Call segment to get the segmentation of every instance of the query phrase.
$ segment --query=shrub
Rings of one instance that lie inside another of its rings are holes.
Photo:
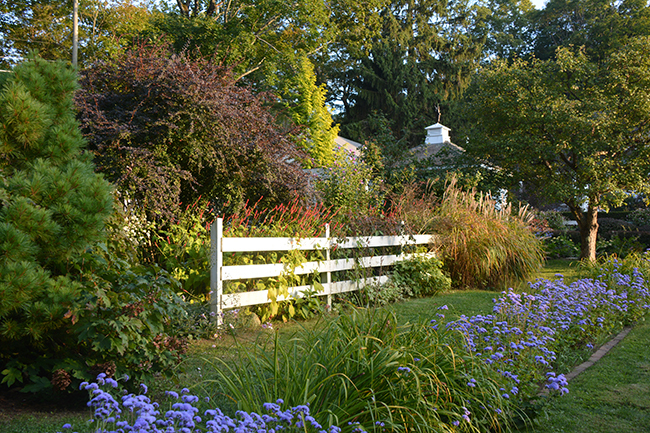
[[[140,46],[107,62],[98,62],[81,72],[81,90],[75,97],[84,134],[88,139],[99,171],[114,183],[124,198],[144,211],[147,220],[172,224],[180,215],[182,208],[202,197],[219,213],[239,210],[248,199],[261,200],[267,205],[286,202],[297,196],[309,196],[307,177],[299,164],[306,156],[290,138],[290,132],[279,127],[269,110],[270,95],[254,92],[237,82],[232,70],[209,59],[192,59],[186,53],[174,54],[169,46],[163,44],[156,47]]]
[[[567,236],[562,234],[557,236],[548,237],[543,239],[543,244],[547,258],[553,259],[558,258],[578,257],[580,253],[579,247],[572,239]]]
[[[453,180],[447,186],[433,229],[437,235],[435,245],[454,284],[459,287],[468,287],[486,289],[499,289],[508,283],[527,279],[543,265],[544,255],[542,244],[535,236],[527,224],[534,216],[525,208],[521,208],[517,214],[513,214],[510,205],[498,208],[495,200],[472,191],[466,192],[459,190]]]
[[[641,208],[631,212],[628,216],[629,221],[633,223],[635,226],[639,227],[650,226],[650,208]]]
[[[644,247],[639,241],[639,236],[620,236],[617,234],[612,234],[609,239],[602,237],[598,237],[596,245],[597,256],[612,255],[622,258],[624,258],[628,255],[634,253],[639,253],[643,251]]]
[[[410,287],[399,284],[393,279],[390,279],[383,284],[375,283],[366,284],[359,290],[341,294],[340,298],[358,307],[373,308],[381,307],[389,304],[403,300],[414,295]]]
[[[358,157],[344,149],[338,149],[333,164],[325,169],[322,179],[318,181],[317,188],[321,194],[323,202],[327,205],[339,210],[341,214],[354,213],[369,214],[382,207],[384,194],[382,179],[373,175],[373,168],[362,161]]]
[[[600,232],[612,231],[623,230],[629,230],[635,227],[633,224],[626,221],[620,219],[610,218],[599,218],[598,223]]]
[[[391,277],[397,285],[409,287],[414,296],[432,296],[451,289],[451,279],[444,274],[442,270],[443,263],[436,257],[426,253],[414,253],[406,260],[398,262],[394,265]]]
[[[562,231],[566,231],[567,227],[565,223],[567,220],[562,214],[561,212],[555,211],[546,211],[542,212],[539,212],[539,218],[547,221],[549,228],[553,230]]]

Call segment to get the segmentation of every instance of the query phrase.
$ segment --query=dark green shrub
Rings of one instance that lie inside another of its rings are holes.
[[[567,220],[561,212],[555,211],[545,211],[539,213],[539,218],[546,220],[548,224],[549,228],[554,229],[552,230],[566,231],[567,227],[565,223]]]
[[[552,259],[559,258],[578,257],[580,253],[579,247],[572,239],[565,235],[558,235],[556,236],[548,237],[543,239],[543,243],[546,254],[546,257]]]
[[[445,275],[442,269],[443,265],[442,261],[435,257],[424,253],[417,253],[412,255],[409,259],[399,262],[394,265],[391,277],[398,286],[408,287],[414,296],[432,296],[451,289],[451,279]]]
[[[598,221],[599,229],[600,233],[609,231],[622,230],[629,230],[634,228],[633,224],[624,220],[612,218],[599,218]]]
[[[168,372],[180,361],[185,349],[186,341],[170,333],[172,318],[184,319],[186,315],[182,307],[183,301],[175,294],[179,289],[179,283],[170,277],[168,273],[155,267],[132,266],[124,260],[113,258],[105,252],[88,252],[80,257],[76,269],[80,274],[79,283],[83,284],[74,298],[67,303],[61,326],[56,334],[50,335],[37,347],[33,347],[26,338],[9,342],[2,348],[13,355],[5,361],[3,374],[8,385],[23,383],[23,391],[35,392],[51,388],[73,391],[81,380],[92,380],[99,372],[106,372],[109,376],[126,374],[136,379],[136,384],[158,372]]]
[[[628,214],[628,221],[632,222],[635,226],[640,227],[650,226],[650,208],[642,208],[634,211]]]
[[[615,255],[618,257],[623,258],[632,253],[641,253],[644,249],[644,245],[639,242],[639,236],[625,236],[616,234],[612,234],[608,239],[603,236],[599,236],[597,240],[596,248],[598,256],[611,255]]]

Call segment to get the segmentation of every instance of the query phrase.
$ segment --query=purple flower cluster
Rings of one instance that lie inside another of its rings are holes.
[[[506,379],[509,394],[502,387],[502,397],[508,399],[519,394],[521,398],[533,397],[529,393],[536,393],[540,384],[561,395],[568,392],[566,380],[563,375],[556,375],[552,370],[556,357],[556,352],[565,346],[593,348],[593,341],[613,329],[616,323],[634,320],[650,307],[650,295],[642,274],[636,268],[630,275],[622,274],[615,265],[613,271],[596,279],[581,279],[569,285],[565,284],[561,276],[556,280],[539,280],[531,284],[531,293],[515,293],[510,289],[496,299],[493,314],[468,317],[463,315],[459,320],[447,324],[448,328],[461,331],[466,338],[466,345],[476,356],[492,366]],[[530,395],[520,395],[520,389],[524,385]],[[474,388],[478,383],[473,379],[466,384]]]
[[[261,415],[254,412],[237,411],[234,418],[228,417],[218,408],[205,411],[203,416],[199,415],[199,409],[193,405],[199,401],[199,397],[191,394],[186,387],[179,393],[167,390],[166,394],[170,401],[170,409],[162,412],[159,404],[152,401],[145,395],[148,391],[146,385],[141,385],[143,393],[139,395],[127,394],[121,397],[121,403],[116,400],[109,390],[103,388],[118,388],[118,382],[101,373],[97,378],[97,383],[82,383],[80,389],[89,391],[90,397],[88,404],[92,411],[90,422],[94,433],[180,433],[215,432],[252,433],[301,432],[340,433],[340,428],[334,426],[324,429],[310,413],[308,405],[301,405],[284,410],[281,408],[282,400],[272,403],[265,403],[262,408],[267,412]],[[65,424],[62,429],[72,429],[71,424]]]

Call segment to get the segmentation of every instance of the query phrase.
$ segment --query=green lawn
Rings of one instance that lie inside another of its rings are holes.
[[[538,426],[527,431],[531,433],[558,433],[562,432],[581,433],[607,433],[618,432],[635,433],[650,432],[650,343],[650,319],[638,324],[625,338],[597,363],[578,376],[569,383],[570,394],[549,402],[544,411],[537,419]]]

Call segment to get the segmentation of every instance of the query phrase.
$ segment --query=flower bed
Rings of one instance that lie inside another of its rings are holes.
[[[224,432],[251,433],[256,432],[273,433],[277,431],[288,432],[340,433],[340,428],[334,426],[324,429],[310,413],[309,405],[301,405],[282,410],[282,400],[262,405],[265,413],[260,415],[254,412],[237,411],[235,418],[228,417],[218,408],[207,410],[201,417],[195,404],[199,402],[199,397],[191,394],[187,388],[182,389],[180,394],[171,390],[166,392],[169,408],[165,412],[158,402],[152,402],[146,395],[148,386],[141,384],[142,393],[138,395],[132,393],[123,395],[119,400],[113,396],[119,393],[119,383],[102,372],[93,383],[82,382],[80,389],[89,391],[90,399],[87,405],[91,409],[90,430],[96,433],[124,433],[128,432],[149,433],[161,433]],[[72,429],[71,424],[64,424],[63,429]]]
[[[168,391],[169,409],[164,412],[144,395],[127,394],[119,402],[101,387],[116,386],[118,382],[100,375],[97,384],[82,384],[91,394],[90,407],[94,409],[92,431],[109,432],[181,432],[326,431],[322,426],[340,425],[345,432],[447,431],[451,432],[499,430],[508,431],[530,414],[527,410],[545,388],[557,395],[568,393],[568,386],[557,361],[568,353],[590,349],[622,325],[634,322],[650,309],[650,295],[643,272],[613,261],[595,278],[585,278],[567,285],[560,275],[556,280],[539,280],[531,285],[530,293],[504,292],[495,302],[493,314],[467,317],[445,324],[443,305],[432,322],[398,327],[394,315],[377,312],[356,313],[340,317],[323,330],[306,332],[292,338],[290,347],[277,346],[272,352],[250,350],[244,354],[245,359],[235,364],[212,364],[217,378],[203,384],[216,386],[215,391],[235,401],[240,409],[231,419],[215,408],[199,416],[195,403],[200,400],[185,390],[179,395]],[[267,413],[259,415],[253,411],[262,406]],[[641,263],[646,270],[650,268],[647,256]],[[281,410],[282,395],[289,409]],[[340,432],[339,427],[328,427],[330,432]]]
[[[509,289],[495,300],[494,313],[489,315],[463,316],[458,320],[447,324],[448,328],[461,331],[466,337],[465,346],[479,358],[494,368],[504,378],[501,389],[503,397],[520,406],[536,398],[543,387],[561,394],[569,392],[564,376],[555,372],[559,355],[582,349],[593,349],[594,344],[613,332],[623,324],[632,323],[644,314],[650,306],[650,294],[643,274],[637,267],[628,272],[621,270],[621,263],[613,260],[597,279],[586,278],[567,285],[560,274],[556,280],[539,280],[531,284],[531,293],[518,294]],[[475,381],[471,381],[468,386],[481,386]]]

